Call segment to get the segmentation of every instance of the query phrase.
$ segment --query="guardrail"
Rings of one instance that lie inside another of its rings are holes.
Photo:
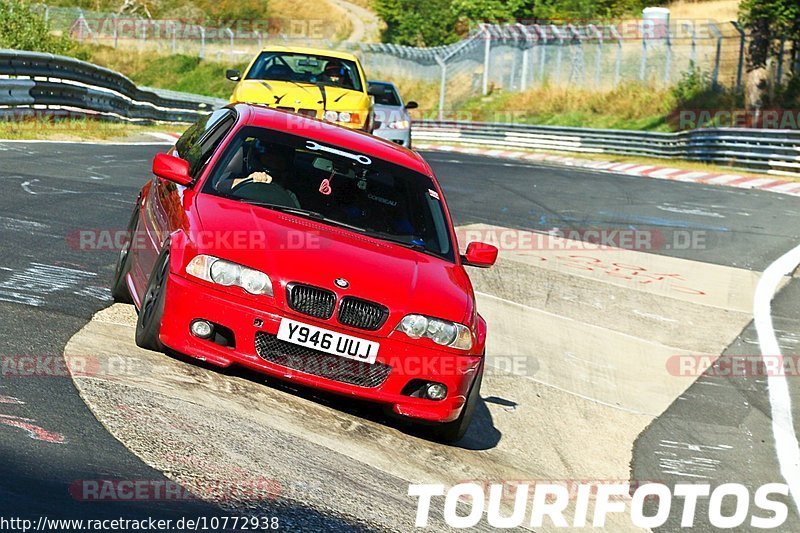
[[[735,128],[698,129],[674,133],[661,133],[634,131],[487,123],[438,121],[414,123],[413,140],[418,141],[464,145],[506,150],[513,149],[526,149],[562,152],[640,156],[669,159],[683,159],[718,164],[755,172],[796,177],[800,177],[800,131]]]
[[[198,97],[190,98],[174,93],[164,97],[153,91],[139,88],[128,78],[114,71],[72,58],[49,54],[11,50],[0,50],[0,117],[16,117],[44,113],[97,116],[102,118],[135,122],[190,122],[225,102],[218,99]]]
[[[626,155],[708,162],[761,173],[800,177],[800,131],[726,128],[693,130],[675,133],[666,133],[510,124],[442,121],[432,122],[415,123],[413,138],[417,141],[459,144],[500,149],[529,149],[561,152]],[[11,50],[0,50],[0,118],[15,118],[38,113],[46,113],[96,116],[107,119],[137,122],[192,122],[201,115],[225,104],[224,100],[137,87],[130,79],[116,72],[68,57]]]

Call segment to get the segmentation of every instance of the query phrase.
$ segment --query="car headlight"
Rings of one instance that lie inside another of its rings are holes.
[[[400,120],[398,121],[391,122],[388,124],[388,128],[393,129],[408,129],[410,126],[410,122],[407,120]]]
[[[472,336],[469,328],[461,324],[416,314],[411,314],[403,318],[396,328],[396,330],[401,331],[409,337],[415,339],[423,337],[429,338],[438,344],[464,350],[468,350],[472,348]]]
[[[324,113],[323,117],[326,121],[333,122],[353,123],[357,123],[360,121],[360,117],[357,113],[353,113],[344,111],[342,112],[338,112],[329,110]]]
[[[265,273],[208,255],[198,255],[192,259],[186,268],[186,273],[194,277],[223,286],[237,286],[252,294],[273,296],[271,279]]]

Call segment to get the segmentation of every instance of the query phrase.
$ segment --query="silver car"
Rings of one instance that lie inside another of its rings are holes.
[[[368,81],[368,93],[375,98],[374,112],[375,118],[375,126],[373,134],[377,136],[399,144],[407,148],[411,148],[411,118],[407,110],[418,108],[418,104],[412,100],[405,105],[394,83],[379,81]]]

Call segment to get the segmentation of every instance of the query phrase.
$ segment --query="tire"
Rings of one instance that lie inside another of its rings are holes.
[[[137,205],[133,212],[127,228],[129,239],[125,246],[120,251],[117,261],[114,275],[111,286],[111,291],[114,302],[128,304],[132,304],[133,302],[126,280],[126,276],[130,272],[131,262],[130,251],[138,222],[139,210]]]
[[[453,443],[461,439],[465,434],[471,423],[475,409],[480,398],[480,389],[482,381],[484,367],[481,361],[478,374],[474,380],[467,396],[467,401],[458,418],[450,422],[437,425],[429,429],[430,436],[435,440],[445,443]]]
[[[169,265],[169,244],[167,243],[158,258],[149,279],[147,288],[143,297],[136,327],[135,340],[137,346],[154,351],[163,351],[164,347],[159,338],[165,302]]]

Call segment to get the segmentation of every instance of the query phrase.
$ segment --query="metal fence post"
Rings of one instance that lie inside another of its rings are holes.
[[[201,41],[200,45],[199,56],[200,60],[205,58],[205,29],[202,25],[198,26],[200,32]]]
[[[745,39],[745,32],[736,21],[730,22],[739,34],[739,46],[736,81],[736,90],[737,92],[741,90],[743,70]]]
[[[262,33],[259,31],[255,31],[256,34],[258,42],[258,47],[259,51],[263,49],[262,42]]]
[[[543,83],[545,78],[545,72],[547,56],[547,47],[548,41],[546,32],[538,25],[533,26],[539,36],[541,40],[540,50],[539,73],[539,77],[540,83]]]
[[[671,33],[668,25],[666,29],[665,42],[666,47],[665,54],[665,59],[664,80],[665,84],[670,85],[671,75],[672,44]]]
[[[561,79],[561,74],[562,58],[564,41],[563,37],[561,33],[555,25],[551,24],[550,28],[558,42],[557,54],[556,61],[556,82],[559,83]]]
[[[642,33],[642,45],[639,77],[640,81],[644,82],[646,77],[647,61],[647,53],[648,51],[647,38],[643,30]]]
[[[142,28],[141,36],[140,36],[142,47],[145,45],[147,37],[147,31],[148,21],[146,20],[142,20],[141,28]]]
[[[524,37],[523,54],[521,72],[521,80],[520,89],[522,93],[527,89],[527,85],[529,77],[529,71],[530,55],[533,51],[532,42],[532,36],[526,27],[521,24],[517,24],[517,27]]]
[[[44,7],[44,11],[43,15],[44,21],[46,24],[49,23],[49,6],[45,4]]]
[[[716,90],[719,86],[718,82],[721,58],[721,44],[723,36],[719,29],[713,22],[709,22],[709,26],[716,37],[716,43],[715,62],[712,74],[712,88]]]
[[[592,24],[587,27],[594,33],[597,43],[595,61],[595,65],[594,80],[595,88],[600,88],[600,77],[602,64],[603,42],[603,33],[594,25]]]
[[[570,81],[577,81],[580,77],[585,85],[587,80],[584,59],[584,55],[583,36],[573,24],[568,24],[566,28],[570,33],[570,49],[572,50],[571,59]],[[578,45],[577,51],[575,51],[575,41],[577,41]]]
[[[777,71],[776,78],[776,84],[781,86],[783,77],[783,69],[785,49],[785,45],[786,37],[782,36],[780,40]]]
[[[614,84],[615,86],[619,84],[621,76],[622,43],[622,38],[616,28],[612,24],[609,29],[612,35],[612,37],[616,39],[617,43],[615,62],[615,71]]]
[[[118,46],[118,17],[117,13],[112,15],[113,23],[113,47],[116,49]]]
[[[441,70],[440,77],[440,84],[438,108],[438,120],[443,122],[444,116],[444,110],[446,91],[447,67],[446,62],[442,58],[437,55],[434,58]]]
[[[177,25],[175,21],[170,21],[170,23],[172,31],[171,42],[171,46],[172,54],[176,54],[177,48],[176,44],[177,34]]]
[[[234,34],[231,28],[226,28],[225,32],[229,35],[230,45],[230,58],[231,62],[234,62],[235,53],[234,50]]]
[[[75,23],[78,28],[78,41],[81,42],[83,41],[83,36],[85,20],[82,10],[79,10],[79,16]],[[13,4],[11,4],[12,10],[13,8]]]
[[[490,64],[491,42],[491,34],[484,24],[481,27],[484,33],[485,37],[484,64],[482,86],[482,93],[484,96],[489,94],[489,72]]]

